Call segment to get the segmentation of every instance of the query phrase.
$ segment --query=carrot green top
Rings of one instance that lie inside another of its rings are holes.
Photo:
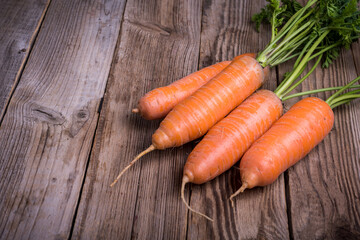
[[[346,104],[355,99],[360,98],[360,86],[358,85],[354,85],[356,82],[360,80],[360,76],[341,88],[326,100],[326,101],[332,109],[343,104]],[[349,89],[351,88],[355,88],[354,90],[344,93],[344,91]]]
[[[338,90],[326,100],[326,102],[332,109],[338,106],[349,103],[350,102],[355,99],[360,98],[360,85],[356,85],[354,84],[360,80],[360,76],[359,76],[353,80],[346,85],[344,86],[318,89],[294,94],[285,97],[281,100],[287,100],[296,97],[322,92],[336,90]],[[345,92],[345,91],[351,89],[353,90],[349,91]]]
[[[268,0],[269,4],[262,9],[261,12],[253,16],[253,21],[256,21],[257,28],[263,22],[270,22],[272,29],[272,36],[268,45],[258,54],[257,59],[263,67],[268,66],[274,66],[287,61],[292,58],[297,57],[292,70],[284,76],[285,78],[275,91],[278,97],[282,99],[309,76],[315,69],[322,59],[323,61],[322,67],[328,67],[339,54],[340,49],[343,47],[348,48],[352,42],[359,38],[360,28],[360,12],[358,8],[356,0],[309,0],[303,8],[296,0]],[[309,62],[314,59],[317,59],[309,72],[301,79],[298,82],[294,83],[304,70]],[[279,26],[283,27],[278,31]],[[286,20],[286,24],[281,24]]]

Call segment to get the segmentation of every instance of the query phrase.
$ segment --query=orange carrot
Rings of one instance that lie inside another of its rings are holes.
[[[142,117],[148,120],[158,119],[166,116],[171,109],[177,104],[192,94],[198,89],[219,73],[232,62],[230,61],[224,61],[204,68],[181,79],[176,81],[169,85],[164,87],[157,88],[149,92],[139,100],[138,107],[131,111],[135,113],[140,113]],[[234,60],[238,59],[244,56],[249,56],[255,58],[256,54],[252,53],[248,53],[235,57]]]
[[[201,184],[211,180],[227,170],[237,162],[254,141],[270,128],[271,125],[282,115],[283,109],[281,100],[272,91],[266,90],[259,90],[253,94],[222,120],[212,127],[209,131],[189,155],[184,168],[184,174],[183,179],[191,183]]]
[[[233,62],[211,80],[199,89],[192,95],[176,105],[161,123],[160,126],[152,136],[152,145],[140,154],[122,171],[111,185],[112,187],[125,171],[129,168],[141,157],[147,153],[157,149],[164,149],[179,146],[198,138],[205,134],[214,124],[223,118],[233,109],[241,103],[246,98],[262,85],[265,77],[263,69],[260,65],[254,58],[247,56],[243,56]]]
[[[202,136],[217,122],[227,115],[233,109],[237,106],[246,98],[262,85],[264,78],[264,73],[263,69],[255,59],[247,56],[246,56],[234,61],[220,73],[211,80],[192,95],[177,105],[174,108],[161,123],[159,129],[158,128],[152,137],[153,145],[158,149],[167,149],[165,148],[180,146]]]
[[[209,219],[208,217],[192,209],[185,200],[184,195],[185,184],[189,182],[200,184],[207,182],[226,171],[237,162],[254,141],[270,128],[270,127],[282,114],[283,110],[282,103],[278,96],[271,91],[267,90],[259,90],[248,98],[226,117],[211,128],[205,136],[190,154],[185,165],[182,182],[181,197],[188,209]]]
[[[280,174],[293,165],[309,153],[317,144],[321,142],[330,131],[334,122],[334,115],[332,110],[328,103],[318,98],[312,97],[308,97],[298,102],[290,108],[290,110],[286,113],[277,121],[273,125],[267,132],[254,143],[244,155],[240,163],[240,172],[242,183],[241,188],[229,198],[231,199],[248,188],[252,188],[256,186],[265,186],[274,182]]]

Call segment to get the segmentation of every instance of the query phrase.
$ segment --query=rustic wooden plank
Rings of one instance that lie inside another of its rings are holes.
[[[117,175],[130,161],[137,154],[151,144],[151,136],[161,121],[146,121],[131,113],[131,109],[136,105],[139,98],[146,92],[154,88],[165,85],[190,73],[196,71],[198,63],[200,36],[201,1],[161,0],[142,1],[136,0],[129,0],[126,5],[123,26],[119,44],[105,96],[95,143],[90,162],[73,234],[73,239],[115,239],[120,237],[124,239],[185,239],[186,233],[187,211],[180,199],[180,185],[183,165],[187,154],[190,150],[189,145],[180,148],[163,151],[156,151],[149,154],[131,168],[113,188],[108,187]]]
[[[0,130],[0,192],[0,237],[6,239],[61,239],[68,238],[83,179],[86,166],[98,118],[97,112],[100,100],[103,96],[118,35],[125,1],[68,1],[54,0],[49,7],[47,14],[18,86],[10,102]]]
[[[0,80],[0,120],[2,119],[6,106],[19,78],[32,46],[44,16],[47,10],[50,0],[31,0],[27,1],[21,0],[15,0],[11,1],[7,0],[1,0],[0,3]]]
[[[357,75],[360,75],[360,58],[358,57],[360,50],[360,42],[358,39],[358,41],[352,44],[351,47],[353,58],[355,65],[357,73]]]
[[[360,187],[360,177],[359,173],[360,165],[360,118],[359,99],[351,104],[334,109],[335,117],[335,123],[332,131],[322,142],[303,159],[288,171],[287,178],[287,186],[289,201],[290,217],[292,225],[291,231],[293,239],[360,239],[360,203],[359,199]],[[343,85],[355,78],[360,73],[356,71],[354,60],[359,67],[360,58],[357,53],[353,56],[351,51],[343,51],[341,55],[329,69],[322,70],[319,68],[296,91],[302,91],[326,87]],[[324,100],[331,95],[330,93],[316,95]],[[286,101],[287,108],[300,99]],[[359,48],[355,44],[354,49]]]
[[[192,214],[189,221],[188,239],[285,239],[289,238],[286,208],[284,180],[282,175],[274,184],[267,187],[248,190],[236,198],[236,207],[232,208],[228,199],[230,195],[240,187],[240,180],[239,171],[234,167],[227,172],[210,182],[199,186],[193,185],[191,193],[191,206],[215,218],[215,222],[212,224],[203,218]],[[270,29],[264,28],[260,34],[256,32],[254,26],[250,21],[252,15],[258,12],[267,2],[262,0],[250,1],[227,1],[215,0],[210,2],[204,1],[202,24],[200,65],[207,65],[218,61],[230,59],[235,56],[247,52],[257,52],[263,48],[270,39]],[[274,90],[277,82],[275,69],[273,69],[270,78],[264,87]]]

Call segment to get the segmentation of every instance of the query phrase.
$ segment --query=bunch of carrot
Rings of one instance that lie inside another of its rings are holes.
[[[306,79],[324,56],[326,66],[334,59],[341,46],[347,46],[357,37],[358,29],[351,26],[358,20],[359,12],[353,1],[333,2],[332,8],[338,7],[336,14],[329,14],[326,7],[332,1],[318,0],[310,0],[303,8],[295,1],[287,1],[281,6],[279,1],[271,0],[269,5],[256,18],[258,22],[266,20],[263,16],[273,16],[269,20],[272,25],[272,38],[266,48],[255,57],[255,54],[242,54],[231,61],[225,61],[203,69],[175,82],[171,85],[153,90],[140,99],[138,107],[132,112],[139,112],[145,119],[153,119],[165,117],[152,137],[152,145],[141,153],[122,171],[111,185],[112,187],[127,169],[145,154],[156,149],[164,149],[182,145],[206,134],[202,141],[198,144],[189,156],[184,168],[181,195],[186,206],[193,211],[184,199],[185,184],[189,182],[200,184],[211,180],[231,167],[244,155],[240,165],[243,187],[233,196],[247,188],[266,185],[272,182],[284,171],[304,156],[325,137],[332,127],[333,115],[331,108],[358,97],[359,89],[354,90],[352,94],[338,96],[346,89],[354,85],[346,86],[326,102],[313,97],[299,102],[282,117],[282,101],[288,93]],[[297,57],[293,70],[288,74],[282,84],[273,92],[266,90],[256,91],[267,78],[269,67],[275,66],[288,60]],[[287,137],[290,131],[301,131],[307,128],[319,127],[319,131],[314,131],[311,138],[309,134]],[[316,58],[317,60],[310,71],[298,82],[294,83],[303,71],[310,60]],[[269,146],[276,137],[279,148],[270,145],[274,155],[267,155]],[[304,117],[304,123],[294,123],[293,118]],[[288,151],[280,152],[287,142],[291,143]],[[317,124],[313,126],[306,123],[310,119]],[[260,175],[255,172],[259,169],[263,170]],[[327,116],[322,120],[316,121],[320,117]],[[283,19],[287,19],[286,23],[282,24]],[[210,220],[207,216],[196,212]],[[301,130],[294,130],[297,126]]]

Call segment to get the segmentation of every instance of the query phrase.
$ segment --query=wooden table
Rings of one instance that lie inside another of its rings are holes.
[[[260,51],[270,39],[270,27],[263,27],[258,34],[249,19],[265,5],[266,0],[214,0],[210,1],[182,0],[111,0],[107,1],[17,0],[0,0],[0,230],[0,239],[267,239],[360,239],[360,100],[335,109],[335,125],[329,136],[304,159],[281,176],[271,186],[248,190],[236,199],[236,208],[231,208],[228,198],[240,185],[239,171],[235,167],[211,182],[199,186],[189,185],[185,194],[192,207],[215,218],[214,223],[189,213],[180,199],[180,186],[183,166],[196,141],[177,148],[150,153],[131,168],[112,189],[109,185],[134,156],[151,144],[151,136],[161,121],[147,121],[130,112],[140,97],[151,89],[168,84],[201,68],[223,60],[228,60],[241,53]],[[352,45],[350,50],[344,51],[329,69],[318,69],[297,91],[342,85],[360,75],[360,45],[358,41]],[[263,87],[273,90],[290,67],[290,63],[272,69],[270,80]],[[286,109],[299,99],[286,102]],[[322,99],[330,94],[318,94]]]

